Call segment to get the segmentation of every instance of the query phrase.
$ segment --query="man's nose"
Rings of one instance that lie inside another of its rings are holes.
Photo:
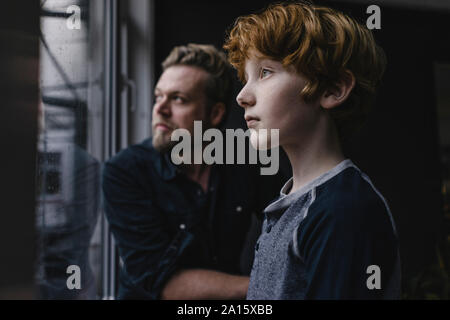
[[[171,111],[170,109],[170,105],[168,101],[167,97],[163,97],[165,98],[162,98],[158,101],[155,102],[153,111],[158,114],[165,116],[170,116]]]
[[[256,101],[254,94],[252,92],[250,87],[249,87],[247,83],[241,90],[237,96],[236,100],[239,105],[244,108],[249,107],[255,105]]]

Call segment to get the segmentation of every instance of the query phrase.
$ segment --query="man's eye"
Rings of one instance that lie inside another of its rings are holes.
[[[273,72],[267,69],[262,69],[261,72],[261,78],[263,78],[271,74]]]
[[[177,102],[184,103],[185,101],[185,99],[183,97],[179,96],[174,96],[173,99]]]

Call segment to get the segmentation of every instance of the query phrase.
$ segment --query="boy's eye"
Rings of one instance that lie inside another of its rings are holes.
[[[263,78],[271,74],[272,72],[270,70],[266,69],[262,69],[261,72],[261,78]]]

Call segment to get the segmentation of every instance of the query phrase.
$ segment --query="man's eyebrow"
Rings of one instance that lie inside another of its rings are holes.
[[[185,92],[178,90],[173,91],[169,92],[170,95],[174,95],[181,94],[188,97],[189,95]]]
[[[168,91],[165,93],[169,96],[180,95],[184,96],[184,98],[189,99],[191,99],[191,95],[185,92],[178,90],[174,90],[176,91]],[[162,92],[162,90],[157,88],[155,88],[155,90],[154,94],[158,94],[158,93]]]
[[[174,90],[176,91],[168,91],[166,92],[170,95],[177,94],[182,94],[187,95],[187,94],[179,90]],[[162,92],[164,91],[158,88],[156,88],[155,87],[154,92]]]

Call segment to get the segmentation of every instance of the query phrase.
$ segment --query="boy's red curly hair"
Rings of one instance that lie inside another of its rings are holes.
[[[224,48],[228,53],[229,62],[237,69],[240,80],[244,81],[245,60],[249,58],[249,52],[253,50],[263,57],[281,62],[285,67],[294,66],[298,73],[304,76],[309,81],[300,93],[300,97],[307,101],[315,100],[328,88],[332,87],[344,76],[344,72],[349,71],[355,76],[355,86],[346,102],[339,106],[329,111],[336,125],[341,141],[345,140],[355,132],[363,123],[372,104],[376,88],[379,83],[384,72],[386,61],[384,52],[376,43],[371,32],[353,19],[342,13],[327,7],[322,7],[307,3],[282,3],[271,5],[261,13],[238,17],[227,37]]]

